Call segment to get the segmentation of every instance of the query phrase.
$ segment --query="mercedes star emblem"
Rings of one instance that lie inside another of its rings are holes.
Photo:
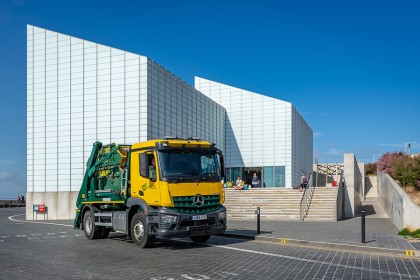
[[[196,195],[194,198],[193,202],[195,206],[200,207],[204,205],[204,200],[202,196],[200,195]]]

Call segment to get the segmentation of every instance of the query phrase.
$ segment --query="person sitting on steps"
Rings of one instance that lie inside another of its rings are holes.
[[[236,184],[234,188],[236,190],[242,190],[243,188],[243,182],[240,177],[239,175],[236,181]]]

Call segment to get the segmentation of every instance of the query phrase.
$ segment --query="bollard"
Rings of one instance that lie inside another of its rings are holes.
[[[260,234],[260,207],[257,207],[257,211],[256,209],[255,214],[257,214],[257,234]]]
[[[366,243],[365,240],[365,218],[366,212],[365,214],[365,210],[364,208],[361,212],[361,243]]]

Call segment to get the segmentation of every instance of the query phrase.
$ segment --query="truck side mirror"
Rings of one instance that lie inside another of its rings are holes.
[[[148,155],[146,153],[142,153],[139,155],[140,163],[140,176],[148,178],[149,176]]]
[[[225,176],[225,168],[224,159],[223,155],[220,154],[219,156],[220,160],[221,176],[224,180]]]

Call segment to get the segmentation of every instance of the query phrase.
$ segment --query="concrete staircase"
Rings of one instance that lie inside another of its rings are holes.
[[[338,187],[317,187],[315,191],[308,213],[304,220],[307,221],[337,221],[336,214],[336,204]]]
[[[293,219],[298,220],[300,217],[300,201],[303,193],[295,189],[287,188],[269,189],[259,188],[255,189],[238,191],[230,189],[225,189],[225,201],[224,205],[227,209],[228,219],[236,220],[245,219],[243,220],[255,219],[256,215],[255,214],[257,207],[261,207],[260,216],[262,220],[288,220]]]
[[[303,193],[295,189],[287,188],[279,188],[277,189],[255,189],[239,191],[231,189],[225,189],[226,198],[224,205],[227,209],[228,219],[233,220],[254,220],[256,216],[255,212],[258,206],[261,208],[261,220],[300,220],[300,202]],[[337,188],[320,188],[316,190],[308,215],[304,220],[331,221],[336,221],[336,211],[335,204],[337,192]]]

